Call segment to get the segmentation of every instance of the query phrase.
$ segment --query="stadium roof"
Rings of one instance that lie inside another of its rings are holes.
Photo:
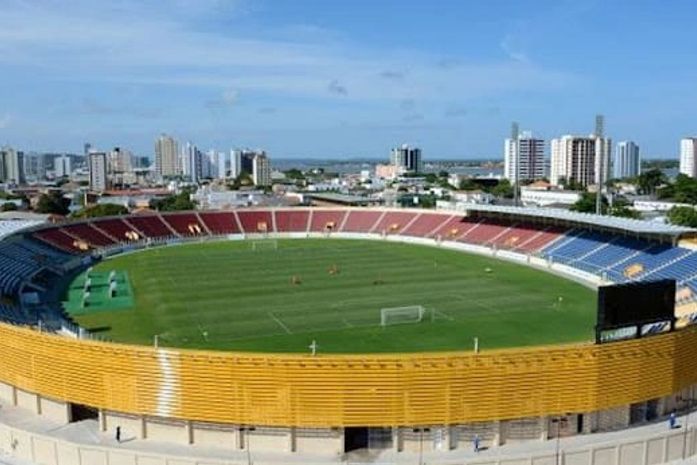
[[[676,237],[686,234],[697,234],[697,229],[658,222],[600,215],[576,212],[563,209],[507,206],[497,205],[472,205],[463,207],[469,211],[500,214],[504,215],[536,217],[559,222],[581,224],[602,229],[620,230],[636,234],[647,235]]]

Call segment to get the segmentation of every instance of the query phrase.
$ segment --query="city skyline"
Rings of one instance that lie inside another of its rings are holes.
[[[198,143],[201,148],[263,147],[276,158],[381,157],[403,141],[422,147],[429,158],[475,158],[500,156],[500,141],[507,136],[510,121],[519,120],[547,141],[565,134],[590,134],[592,114],[606,114],[608,135],[616,140],[636,140],[647,157],[678,158],[680,139],[697,133],[692,111],[697,101],[697,68],[684,58],[691,56],[690,19],[697,10],[690,2],[628,4],[620,2],[441,2],[437,8],[416,2],[353,2],[349,3],[238,1],[175,2],[162,9],[158,3],[126,1],[111,5],[80,1],[65,4],[2,1],[0,61],[4,71],[0,100],[0,142],[20,149],[77,153],[86,140],[99,147],[122,146],[152,159],[154,139],[163,132]],[[617,30],[617,20],[641,27],[641,34],[624,34]]]

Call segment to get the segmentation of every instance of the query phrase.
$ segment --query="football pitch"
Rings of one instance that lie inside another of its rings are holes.
[[[151,345],[156,335],[161,346],[207,349],[291,352],[307,353],[313,340],[319,353],[400,352],[443,350],[471,350],[476,336],[481,350],[591,340],[595,321],[596,293],[591,289],[545,272],[491,258],[431,247],[382,241],[327,239],[299,239],[261,242],[249,240],[191,244],[158,248],[116,257],[96,265],[92,273],[109,273],[113,270],[128,277],[133,294],[129,307],[88,312],[73,300],[82,298],[76,292],[66,294],[68,311],[79,308],[73,315],[79,324],[115,341]],[[421,322],[381,326],[381,308],[421,306],[425,309]],[[71,288],[80,285],[79,276]]]

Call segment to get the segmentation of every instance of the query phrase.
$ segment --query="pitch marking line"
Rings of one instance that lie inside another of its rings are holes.
[[[291,330],[278,318],[272,313],[274,312],[267,312],[268,315],[285,330],[287,334],[293,334]]]

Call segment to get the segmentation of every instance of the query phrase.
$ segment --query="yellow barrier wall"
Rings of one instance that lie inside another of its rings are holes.
[[[206,421],[275,426],[386,426],[444,424],[547,415],[569,412],[590,412],[668,395],[697,382],[697,327],[691,327],[674,333],[598,346],[581,344],[538,348],[489,351],[475,355],[471,353],[441,353],[397,355],[300,356],[194,351],[143,347],[74,340],[0,324],[0,381],[50,397],[115,411]]]

